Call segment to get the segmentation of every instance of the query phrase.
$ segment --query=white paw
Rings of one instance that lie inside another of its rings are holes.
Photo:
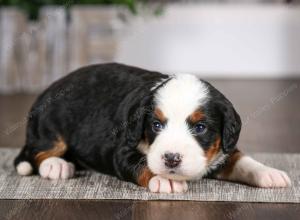
[[[160,176],[155,176],[151,178],[149,182],[148,187],[151,192],[162,193],[178,193],[185,192],[188,190],[188,186],[186,181],[179,181],[171,180],[164,178]]]
[[[16,169],[19,175],[26,176],[30,175],[31,173],[32,175],[33,169],[30,163],[26,161],[23,161],[21,162],[17,165]]]
[[[249,178],[253,180],[253,185],[264,188],[282,187],[286,187],[291,186],[291,181],[287,174],[283,171],[278,170],[270,167],[265,166],[249,174]]]
[[[43,160],[39,167],[39,173],[41,177],[51,179],[68,179],[73,177],[75,172],[75,167],[73,163],[68,162],[63,159],[56,157],[51,157],[47,159]]]

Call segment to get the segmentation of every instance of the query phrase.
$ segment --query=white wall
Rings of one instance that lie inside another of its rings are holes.
[[[300,7],[272,4],[274,5],[248,5],[244,4],[238,5],[202,5],[171,5],[165,8],[165,13],[161,17],[135,18],[127,32],[121,34],[121,45],[117,54],[117,61],[152,69],[168,72],[190,72],[200,74],[204,77],[282,77],[287,76],[300,77]]]

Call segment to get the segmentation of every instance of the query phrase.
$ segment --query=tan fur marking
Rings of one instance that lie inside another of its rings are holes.
[[[218,137],[215,142],[210,148],[209,146],[209,149],[205,151],[205,155],[207,159],[208,164],[219,152],[221,148],[220,145],[221,140],[220,137]]]
[[[35,156],[35,160],[38,166],[40,165],[42,161],[50,157],[60,157],[64,155],[67,150],[67,146],[63,139],[60,136],[57,141],[54,142],[53,148],[50,149],[45,151],[40,152]]]
[[[142,140],[142,142],[141,140],[137,147],[138,150],[142,153],[146,155],[147,154],[149,149],[149,145],[146,141]]]
[[[196,123],[200,121],[200,120],[204,118],[204,113],[202,111],[198,110],[194,112],[189,116],[189,120],[190,119],[192,123]]]
[[[149,144],[148,137],[146,133],[147,132],[144,132],[144,136],[143,140],[140,141],[137,147],[138,150],[142,153],[146,155],[148,152],[149,148]]]
[[[243,155],[237,148],[229,157],[227,161],[227,163],[224,167],[219,174],[221,176],[219,177],[225,178],[229,176],[232,172],[236,163]]]
[[[148,187],[148,184],[150,180],[154,175],[150,170],[148,167],[146,167],[142,169],[138,177],[137,183],[141,186],[146,187]]]
[[[158,120],[159,118],[160,122],[166,122],[167,119],[166,118],[162,111],[158,108],[155,108],[154,113]]]

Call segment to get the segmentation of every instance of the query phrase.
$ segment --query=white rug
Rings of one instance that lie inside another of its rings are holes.
[[[205,179],[189,183],[189,192],[181,194],[163,194],[149,193],[146,188],[139,187],[131,183],[120,181],[113,177],[93,172],[79,172],[76,178],[68,180],[61,180],[53,181],[42,179],[37,176],[21,177],[17,175],[12,164],[14,158],[18,151],[9,149],[2,148],[0,151],[0,199],[123,199],[146,200],[183,200],[206,201],[227,201],[250,202],[267,202],[296,203],[300,203],[300,154],[275,154],[259,153],[251,155],[258,160],[273,167],[287,171],[293,182],[293,186],[285,189],[263,189],[251,187],[240,184],[208,179]]]

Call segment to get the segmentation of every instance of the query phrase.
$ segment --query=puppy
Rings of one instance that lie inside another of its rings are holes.
[[[241,128],[241,119],[230,102],[217,90],[207,82],[199,79],[195,76],[186,74],[174,75],[168,75],[119,64],[112,63],[84,67],[70,74],[51,85],[48,89],[39,96],[29,113],[26,138],[26,144],[14,162],[17,172],[21,175],[30,175],[37,172],[41,177],[51,179],[66,179],[74,177],[75,169],[88,168],[107,174],[115,176],[124,181],[129,181],[144,187],[148,187],[151,192],[170,193],[185,192],[188,188],[186,181],[206,177],[211,177],[231,181],[235,181],[258,187],[286,187],[292,184],[285,172],[264,165],[241,153],[236,147]]]

